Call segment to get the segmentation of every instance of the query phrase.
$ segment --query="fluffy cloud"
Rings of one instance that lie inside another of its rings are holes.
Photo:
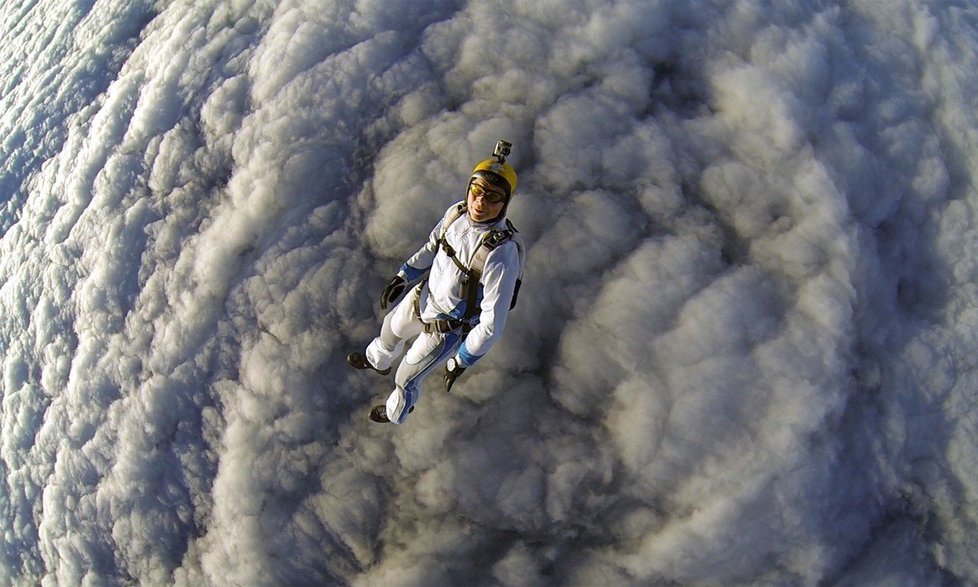
[[[740,2],[440,2],[254,2],[2,7],[0,29],[12,50],[0,63],[0,317],[2,580],[51,584],[233,584],[470,585],[934,583],[977,581],[974,381],[976,296],[974,163],[978,133],[972,110],[978,15],[968,6]],[[446,395],[433,377],[407,426],[382,428],[365,420],[369,405],[389,392],[390,380],[345,368],[344,355],[372,338],[382,317],[375,301],[384,283],[462,192],[465,176],[501,136],[512,140],[521,185],[509,213],[529,245],[527,279],[502,343]]]

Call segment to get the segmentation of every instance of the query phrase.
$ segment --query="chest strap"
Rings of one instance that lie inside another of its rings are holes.
[[[461,321],[467,325],[478,312],[478,289],[489,253],[507,241],[513,238],[517,231],[511,222],[507,219],[505,229],[492,229],[485,233],[468,263],[464,263],[459,257],[456,250],[448,243],[446,237],[448,229],[452,224],[467,212],[466,202],[461,202],[450,210],[443,221],[441,231],[437,241],[439,247],[452,261],[463,275],[463,296],[466,301],[466,309]],[[417,295],[420,296],[420,288]]]

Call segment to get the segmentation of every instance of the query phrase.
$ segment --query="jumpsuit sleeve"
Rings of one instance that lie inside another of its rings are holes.
[[[517,247],[514,242],[510,241],[491,252],[487,258],[482,278],[483,294],[479,324],[468,333],[457,354],[458,361],[465,367],[471,366],[488,351],[491,347],[502,335],[510,308],[516,282],[521,270]]]
[[[426,275],[433,264],[434,258],[438,251],[438,241],[442,228],[448,217],[448,213],[459,204],[454,204],[439,221],[435,226],[431,232],[428,239],[421,248],[408,259],[399,269],[398,275],[405,279],[408,283],[414,282]]]

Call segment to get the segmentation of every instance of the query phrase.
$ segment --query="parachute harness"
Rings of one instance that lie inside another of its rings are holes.
[[[437,244],[452,261],[464,276],[462,282],[466,308],[462,318],[435,320],[424,325],[425,332],[446,333],[461,329],[463,334],[472,329],[471,320],[477,314],[478,290],[488,256],[494,250],[509,240],[513,239],[518,232],[511,222],[506,218],[506,229],[490,229],[482,238],[467,265],[459,259],[456,251],[446,240],[448,228],[467,212],[466,202],[462,201],[449,211],[443,221]],[[501,139],[496,143],[492,158],[480,163],[473,172],[473,177],[477,175],[492,180],[493,185],[501,181],[506,187],[507,199],[506,206],[516,186],[516,174],[512,167],[505,162],[511,151],[512,143]],[[420,304],[421,293],[425,282],[414,289],[414,307],[417,317],[421,317]],[[516,281],[510,310],[515,306],[522,280],[521,274]],[[522,259],[522,245],[518,238],[516,242],[520,250]]]
[[[467,212],[466,202],[460,202],[446,215],[437,242],[442,251],[448,256],[464,276],[462,282],[466,306],[464,314],[461,319],[442,319],[425,323],[425,332],[446,333],[461,329],[466,332],[472,328],[471,320],[478,312],[478,290],[488,256],[494,250],[515,236],[518,231],[507,218],[505,229],[492,229],[486,233],[467,264],[462,262],[454,248],[447,242],[446,235],[449,227]],[[420,317],[420,298],[424,282],[414,289],[414,306],[416,315]],[[522,280],[518,279],[511,306],[515,306],[517,293]]]

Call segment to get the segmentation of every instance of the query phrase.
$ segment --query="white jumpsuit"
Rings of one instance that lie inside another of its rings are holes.
[[[517,280],[522,275],[524,256],[518,235],[495,248],[487,256],[477,299],[481,309],[471,320],[472,328],[464,338],[462,329],[447,333],[424,332],[424,324],[436,320],[463,319],[466,305],[463,283],[464,273],[438,244],[443,225],[453,217],[453,210],[464,201],[451,206],[433,229],[427,242],[401,268],[398,274],[410,284],[427,275],[427,280],[413,287],[385,318],[380,335],[371,342],[366,350],[367,359],[378,370],[387,369],[402,352],[406,342],[417,335],[395,373],[395,388],[386,401],[387,416],[392,423],[404,423],[410,409],[420,399],[422,379],[446,362],[454,354],[462,366],[470,367],[489,350],[502,334],[510,308]],[[476,223],[464,214],[448,226],[445,239],[466,268],[487,231],[507,229],[505,218],[489,223]],[[421,315],[416,313],[416,301]]]

